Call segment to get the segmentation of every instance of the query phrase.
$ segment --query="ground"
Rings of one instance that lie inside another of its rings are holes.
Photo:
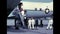
[[[53,34],[53,28],[52,30],[48,29],[50,30],[46,30],[46,26],[42,26],[44,27],[38,27],[38,28],[33,30],[20,28],[19,30],[15,30],[14,27],[7,28],[7,34]]]

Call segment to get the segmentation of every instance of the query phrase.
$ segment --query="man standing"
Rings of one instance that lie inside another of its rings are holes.
[[[35,21],[32,16],[28,21],[28,28],[33,29],[34,29]],[[31,25],[32,25],[32,26],[31,27]]]
[[[31,20],[32,19],[28,18],[28,28],[31,29]]]
[[[53,27],[53,20],[52,17],[49,21],[47,28],[48,29],[52,29]]]
[[[21,3],[17,4],[19,5],[14,9],[13,15],[14,15],[19,19],[21,20],[20,24],[21,22],[24,27],[24,20],[23,15],[25,14],[21,13],[23,10],[22,6],[24,5]],[[18,20],[17,22],[19,22]]]

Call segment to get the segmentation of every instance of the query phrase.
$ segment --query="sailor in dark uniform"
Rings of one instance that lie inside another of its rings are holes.
[[[34,28],[35,22],[35,20],[32,16],[30,19],[29,17],[28,24],[28,28],[30,29],[34,29],[35,27]]]

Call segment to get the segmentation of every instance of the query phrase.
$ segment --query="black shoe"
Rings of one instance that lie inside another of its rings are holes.
[[[32,30],[34,30],[33,28]]]
[[[15,27],[16,30],[19,30],[19,27]]]

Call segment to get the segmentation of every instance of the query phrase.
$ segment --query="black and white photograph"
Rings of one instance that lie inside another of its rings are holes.
[[[53,34],[53,0],[7,0],[7,15],[8,13],[7,20],[7,34]]]

